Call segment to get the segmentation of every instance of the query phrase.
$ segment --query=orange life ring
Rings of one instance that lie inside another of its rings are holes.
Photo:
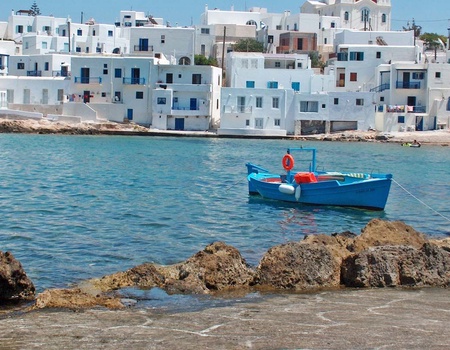
[[[293,156],[289,154],[285,154],[282,160],[282,163],[283,167],[286,171],[290,171],[294,166],[294,160]]]

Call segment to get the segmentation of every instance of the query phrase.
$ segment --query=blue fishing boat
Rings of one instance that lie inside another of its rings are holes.
[[[318,171],[316,167],[316,148],[289,148],[282,159],[282,164],[287,174],[275,174],[257,165],[250,163],[246,163],[248,174],[248,189],[250,194],[259,194],[264,198],[281,201],[312,205],[322,205],[356,207],[377,210],[384,210],[388,198],[393,174],[381,174],[352,172]],[[295,159],[293,153],[309,154],[308,162],[301,160],[301,164],[308,164],[306,171],[295,170]]]

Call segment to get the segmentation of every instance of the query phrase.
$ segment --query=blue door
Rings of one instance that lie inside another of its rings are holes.
[[[127,109],[127,119],[129,120],[133,120],[133,109]]]
[[[190,101],[190,110],[197,110],[197,99],[195,98],[191,98]]]
[[[184,130],[184,118],[175,118],[175,130]]]
[[[416,116],[416,131],[423,131],[423,117],[421,116]]]

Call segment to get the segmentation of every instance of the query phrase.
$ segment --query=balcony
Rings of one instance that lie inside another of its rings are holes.
[[[238,113],[251,114],[252,112],[252,106],[224,106],[224,113]]]
[[[420,89],[421,84],[419,83],[421,82],[409,82],[397,81],[396,84],[396,88],[399,89]]]
[[[155,88],[168,89],[172,90],[175,92],[190,92],[207,93],[212,91],[212,84],[206,84],[208,83],[200,84],[173,84],[162,83],[160,82],[155,84]]]
[[[75,77],[74,79],[74,83],[77,84],[101,84],[102,82],[102,78],[100,77]]]
[[[42,75],[42,71],[40,70],[35,70],[31,71],[27,71],[27,76],[36,77],[41,77]]]
[[[388,83],[384,84],[382,84],[374,88],[370,89],[370,92],[381,92],[385,90],[389,90],[390,88],[390,84]]]
[[[123,80],[123,84],[128,85],[145,85],[145,78],[140,78],[124,77]]]
[[[153,47],[151,44],[150,46],[146,45],[134,45],[134,52],[153,52]]]

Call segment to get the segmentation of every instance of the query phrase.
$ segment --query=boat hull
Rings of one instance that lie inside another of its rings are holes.
[[[273,181],[278,175],[250,173],[248,176],[249,187],[265,198],[270,199],[301,204],[318,205],[345,206],[372,209],[373,210],[384,210],[390,190],[392,176],[388,174],[375,175],[374,177],[357,179],[346,176],[344,181],[330,180],[299,184],[293,183],[288,184],[293,187],[293,191],[286,191],[283,181],[278,174],[279,181]],[[268,182],[266,179],[272,179]]]

